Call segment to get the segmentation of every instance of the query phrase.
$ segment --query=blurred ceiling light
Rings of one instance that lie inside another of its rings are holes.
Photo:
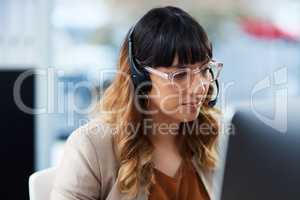
[[[56,1],[53,11],[52,16],[52,23],[54,27],[59,28],[69,28],[90,29],[94,29],[98,27],[102,26],[108,23],[110,18],[109,12],[107,7],[104,2],[97,1],[97,3],[94,1]]]

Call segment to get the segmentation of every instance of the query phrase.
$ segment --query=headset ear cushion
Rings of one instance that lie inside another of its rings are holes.
[[[140,79],[138,84],[143,84],[142,89],[141,87],[142,93],[146,94],[147,93],[151,90],[152,87],[150,75],[149,75],[148,71],[144,70],[146,69],[142,67],[140,69],[141,74]]]
[[[215,84],[214,82],[215,86],[214,89],[216,89],[216,96],[212,100],[208,102],[208,106],[213,107],[216,105],[219,93],[219,84],[218,80],[215,80]]]

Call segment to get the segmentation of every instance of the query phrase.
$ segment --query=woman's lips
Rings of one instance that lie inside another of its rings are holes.
[[[202,105],[204,98],[204,96],[199,96],[198,98],[191,101],[182,101],[182,105],[186,105],[198,107]]]
[[[192,106],[199,106],[201,102],[194,102],[190,103],[184,103],[181,105]]]
[[[200,102],[198,103],[185,103],[181,105],[185,107],[192,111],[195,111],[200,107],[201,103]]]

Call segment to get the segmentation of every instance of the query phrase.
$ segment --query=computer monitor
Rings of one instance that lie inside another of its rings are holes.
[[[29,200],[28,187],[28,178],[34,171],[34,132],[35,120],[34,115],[23,112],[17,105],[15,99],[16,95],[14,92],[14,88],[16,82],[21,75],[28,70],[34,70],[25,68],[11,69],[12,67],[8,66],[4,70],[5,66],[1,66],[0,75],[0,87],[1,95],[0,100],[1,114],[0,118],[1,124],[1,131],[0,150],[1,162],[0,169],[1,173],[0,190],[0,199],[25,200]],[[25,105],[31,108],[34,108],[35,91],[35,75],[33,74],[26,77],[20,86],[20,97]]]
[[[234,127],[229,137],[223,181],[221,199],[224,200],[279,200],[293,200],[300,199],[300,103],[299,99],[289,99],[287,106],[287,116],[280,120],[286,120],[286,132],[282,132],[271,127],[258,117],[257,113],[248,107],[243,107],[239,108],[232,118],[232,122]],[[264,108],[264,113],[269,113],[274,108],[268,103],[260,105]],[[285,113],[276,113],[280,115]]]

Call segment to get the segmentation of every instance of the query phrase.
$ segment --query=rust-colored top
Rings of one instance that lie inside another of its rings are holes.
[[[187,161],[184,161],[183,160],[174,177],[169,176],[155,168],[154,167],[154,171],[156,182],[152,187],[150,193],[149,200],[209,200],[209,197],[205,188],[202,182],[194,168],[190,160]]]

